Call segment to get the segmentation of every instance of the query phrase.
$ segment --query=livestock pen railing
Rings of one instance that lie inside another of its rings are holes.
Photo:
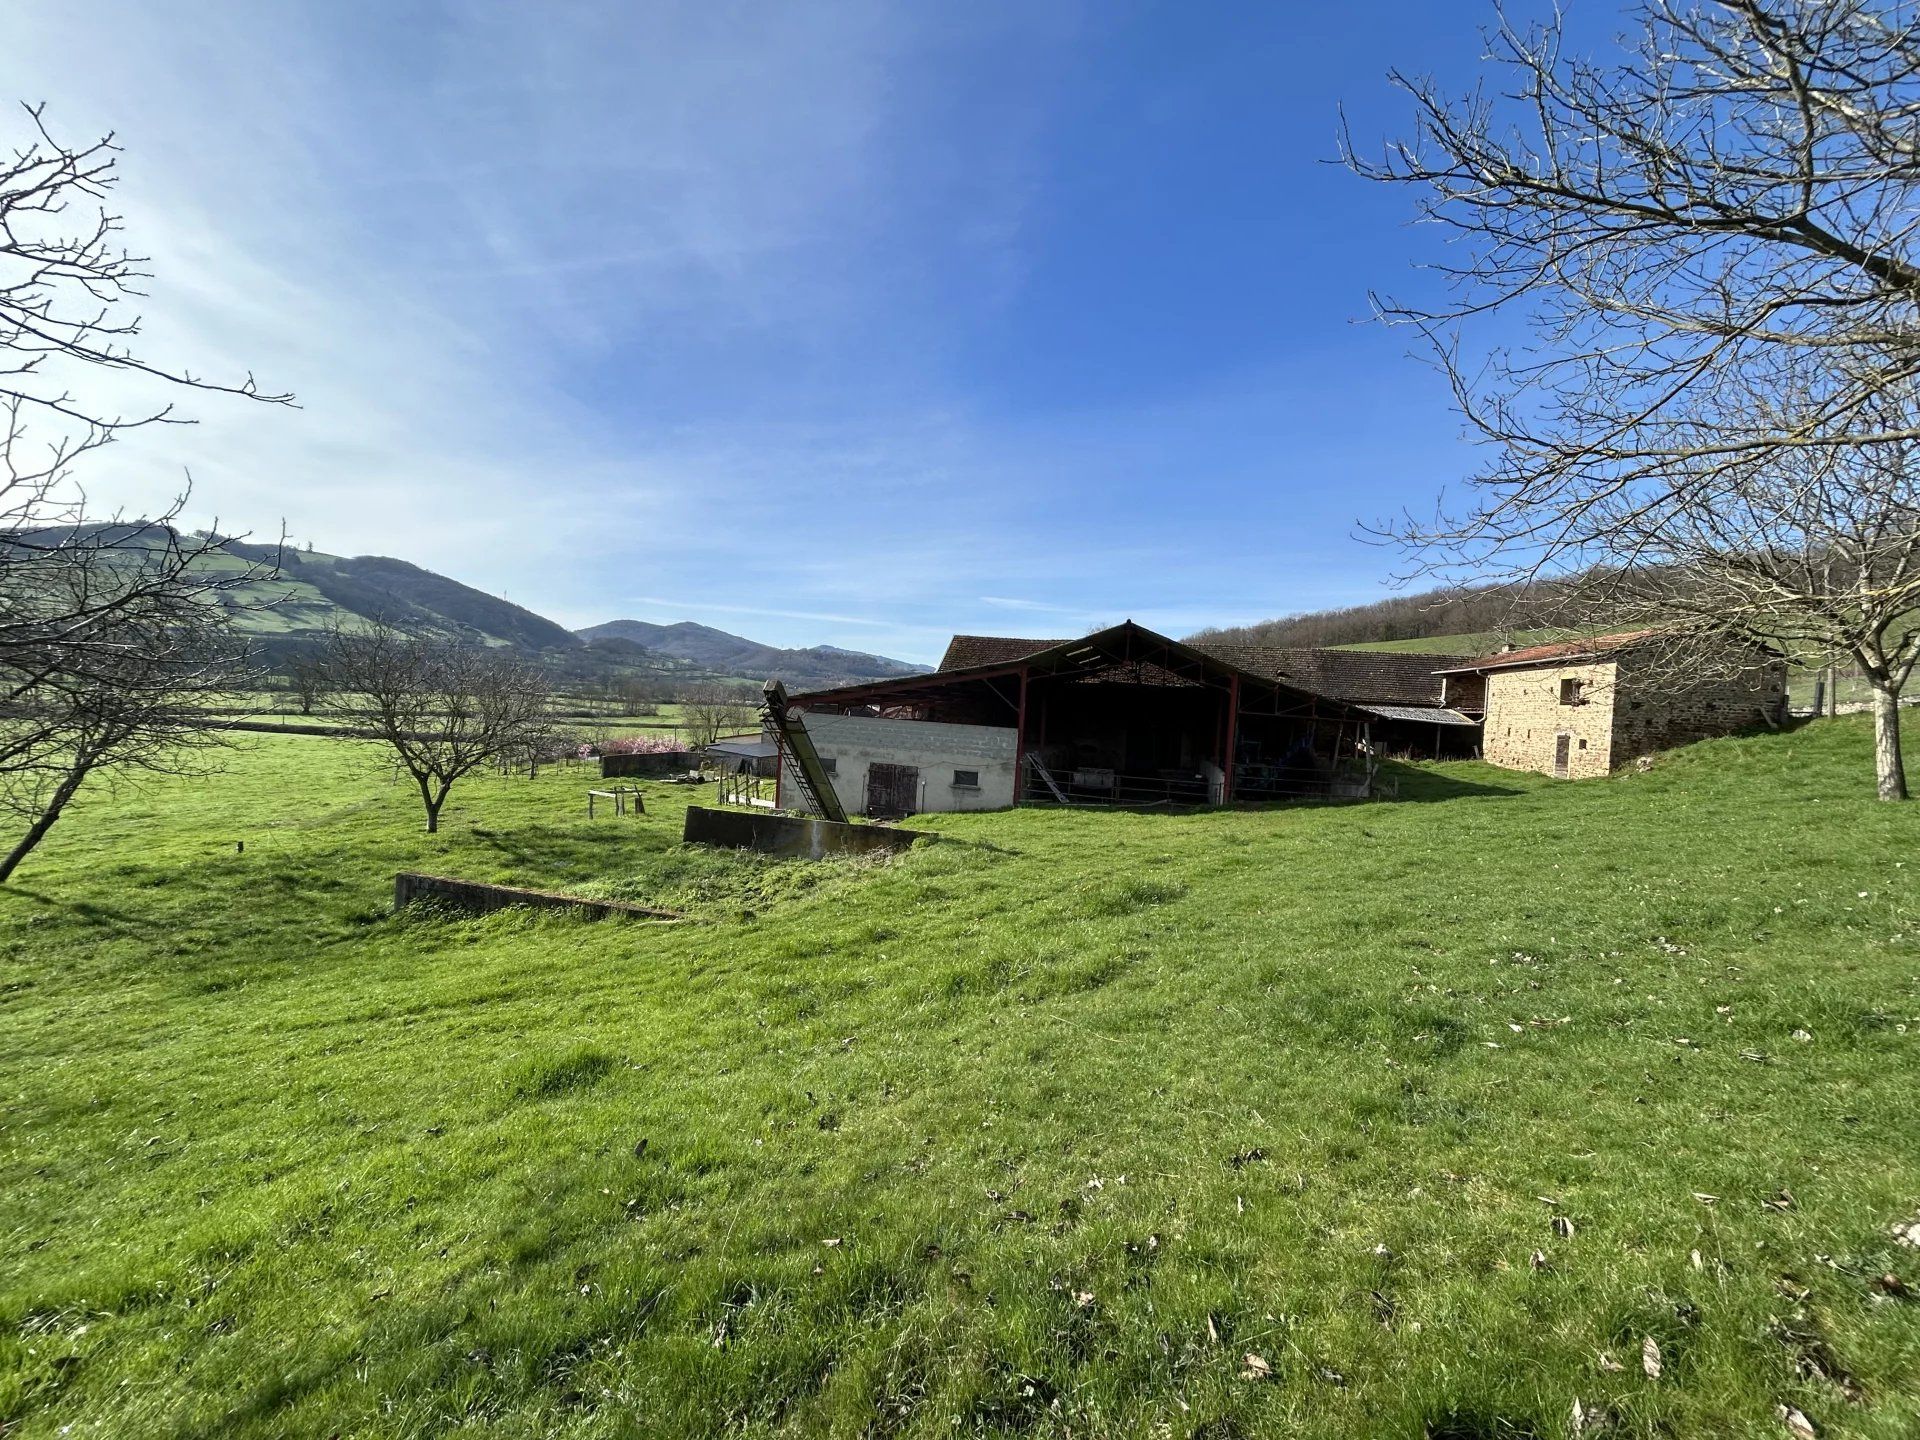
[[[772,784],[761,776],[746,772],[723,772],[718,779],[717,803],[725,805],[771,806]]]

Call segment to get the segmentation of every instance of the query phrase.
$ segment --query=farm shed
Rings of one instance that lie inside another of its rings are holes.
[[[1130,621],[1073,641],[956,636],[938,672],[791,696],[841,800],[851,813],[884,814],[1036,804],[1205,805],[1231,801],[1365,795],[1372,776],[1371,714],[1357,706],[1165,637]],[[779,804],[788,805],[797,791],[788,762],[781,767]]]
[[[1446,678],[1479,677],[1485,688],[1483,756],[1493,764],[1566,778],[1596,777],[1656,751],[1765,724],[1778,725],[1788,717],[1785,660],[1758,647],[1751,656],[1701,657],[1691,673],[1678,674],[1657,633],[1643,630],[1506,651],[1446,669]]]
[[[770,778],[776,775],[778,760],[778,742],[770,736],[762,733],[721,737],[701,750],[701,755],[712,766],[727,774],[752,775]]]

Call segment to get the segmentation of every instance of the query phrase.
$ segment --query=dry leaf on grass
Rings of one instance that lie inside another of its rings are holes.
[[[1660,1379],[1663,1368],[1661,1350],[1655,1339],[1651,1335],[1644,1337],[1641,1351],[1642,1369],[1649,1379]]]
[[[1244,1355],[1243,1367],[1240,1373],[1240,1378],[1251,1381],[1265,1381],[1272,1377],[1272,1368],[1268,1361],[1256,1353],[1249,1352]]]
[[[1776,1406],[1776,1413],[1787,1430],[1799,1440],[1815,1440],[1817,1433],[1813,1424],[1803,1412],[1792,1406],[1782,1404]]]

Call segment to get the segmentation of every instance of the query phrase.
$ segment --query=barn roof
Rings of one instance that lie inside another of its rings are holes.
[[[1049,641],[1012,637],[956,636],[937,672],[798,693],[790,697],[795,705],[910,704],[951,690],[954,685],[1024,673],[1039,678],[1089,684],[1124,677],[1128,683],[1173,686],[1226,683],[1235,675],[1291,693],[1308,702],[1328,702],[1350,711],[1348,701],[1282,676],[1249,669],[1230,658],[1170,638],[1128,621],[1074,640]]]
[[[1436,672],[1444,667],[1470,668],[1473,656],[1233,645],[1201,641],[1190,648],[1250,674],[1287,683],[1296,688],[1341,701],[1407,705],[1435,705],[1441,700],[1441,680]],[[938,668],[938,673],[995,665],[1008,665],[1069,643],[1065,640],[971,635],[954,635]]]
[[[982,666],[1006,664],[1067,643],[1061,639],[1036,639],[971,635],[953,635],[938,667],[939,673]]]

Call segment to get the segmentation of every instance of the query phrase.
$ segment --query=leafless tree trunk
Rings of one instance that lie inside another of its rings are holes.
[[[0,670],[10,684],[0,708],[0,807],[26,826],[0,864],[0,882],[6,881],[63,816],[90,777],[133,772],[180,774],[198,769],[206,752],[225,740],[207,714],[206,705],[235,686],[244,672],[244,658],[222,612],[194,589],[148,592],[136,582],[121,582],[125,603],[93,617],[84,633],[66,636],[66,650],[84,657],[80,665],[49,664]],[[65,590],[77,577],[73,569],[37,578],[52,582],[53,590],[37,599],[44,610],[68,615],[83,607]],[[13,596],[15,607],[29,609],[33,597]],[[97,582],[110,588],[114,575]]]
[[[429,834],[437,831],[443,806],[455,781],[491,762],[535,751],[549,736],[549,690],[544,672],[510,652],[414,635],[381,623],[363,631],[335,630],[328,639],[326,670],[330,712],[377,737],[417,784]]]
[[[1465,259],[1440,266],[1455,298],[1435,308],[1382,302],[1385,317],[1416,326],[1430,343],[1464,414],[1493,457],[1472,479],[1473,503],[1431,522],[1407,518],[1378,527],[1413,547],[1425,572],[1517,582],[1577,575],[1582,618],[1617,623],[1635,617],[1702,637],[1766,640],[1814,665],[1831,649],[1851,654],[1883,695],[1878,793],[1901,798],[1895,701],[1913,666],[1900,617],[1916,613],[1914,475],[1906,459],[1920,434],[1920,8],[1912,0],[1642,0],[1640,41],[1622,65],[1569,56],[1558,23],[1523,32],[1498,19],[1488,41],[1500,86],[1452,102],[1431,81],[1394,76],[1418,107],[1419,135],[1372,161],[1347,152],[1359,174],[1416,188],[1424,215],[1455,233]],[[1533,344],[1510,350],[1476,344],[1479,318],[1494,310],[1525,317]],[[1644,604],[1653,594],[1670,602],[1657,617]]]

